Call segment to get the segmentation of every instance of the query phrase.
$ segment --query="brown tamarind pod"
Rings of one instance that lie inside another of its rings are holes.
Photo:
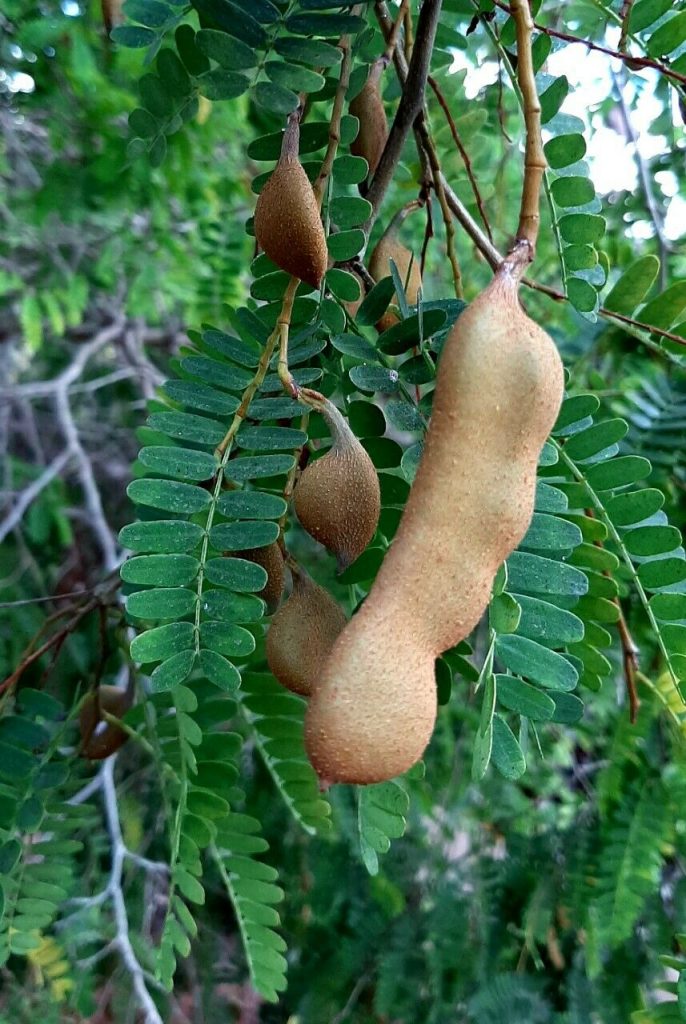
[[[295,487],[294,496],[294,507],[301,525],[315,539],[336,555],[340,572],[356,559],[368,545],[377,528],[380,511],[380,490],[378,477],[371,459],[354,434],[341,412],[326,398],[314,405],[322,414],[332,435],[332,446],[322,458],[308,464]]]
[[[312,186],[298,158],[299,124],[297,117],[292,117],[285,132],[279,161],[274,171],[259,195],[255,209],[254,228],[257,241],[269,258],[282,270],[317,288],[327,270],[328,254],[326,239],[319,208]]]
[[[101,0],[101,7],[103,22],[108,36],[113,28],[123,23],[124,19],[123,10],[123,0]]]
[[[432,415],[422,458],[397,533],[365,602],[337,639],[307,710],[305,735],[308,754],[320,777],[331,782],[375,783],[407,771],[422,755],[433,730],[436,713],[435,658],[470,634],[486,609],[497,569],[524,537],[533,515],[538,457],[558,414],[563,394],[563,367],[554,342],[525,312],[517,299],[521,265],[507,258],[485,290],[464,310],[447,339],[439,361]]]
[[[386,311],[375,325],[378,332],[382,333],[400,322],[399,316],[389,308]]]
[[[392,221],[387,230],[377,243],[370,257],[369,270],[373,278],[378,281],[391,274],[390,260],[396,264],[400,277],[405,287],[405,292],[408,304],[416,306],[422,283],[421,273],[418,261],[412,257],[412,252],[398,239],[397,228]]]
[[[353,155],[363,157],[369,165],[369,177],[375,173],[388,138],[388,127],[386,115],[380,91],[380,77],[385,64],[381,59],[373,65],[366,82],[359,94],[354,97],[349,106],[350,113],[359,119],[359,131],[350,148]]]
[[[320,677],[324,663],[336,639],[346,624],[346,618],[341,608],[328,592],[313,581],[307,574],[300,570],[293,570],[293,591],[275,615],[269,628],[266,640],[266,652],[268,665],[275,678],[288,689],[301,695],[310,696]]]
[[[352,319],[354,319],[365,297],[365,285],[360,275],[353,270],[349,271],[358,281],[360,288],[360,295],[358,299],[348,302],[344,302],[343,305],[348,315]]]
[[[284,587],[285,575],[285,567],[283,555],[280,546],[276,541],[268,546],[232,552],[232,556],[245,559],[263,567],[267,573],[267,583],[256,595],[265,601],[269,614],[273,613],[278,606],[280,602]]]
[[[90,760],[102,760],[114,753],[124,744],[129,737],[126,731],[103,718],[100,712],[106,712],[118,718],[122,717],[131,705],[132,695],[129,690],[123,690],[114,686],[101,685],[96,693],[89,694],[84,701],[80,710],[79,723],[82,744],[80,750],[81,755]]]

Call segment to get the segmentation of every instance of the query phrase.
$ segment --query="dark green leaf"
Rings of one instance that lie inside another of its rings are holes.
[[[194,637],[194,628],[192,623],[182,622],[158,627],[143,633],[134,638],[131,643],[131,656],[137,663],[146,664],[157,661],[162,661],[191,647]]]
[[[130,595],[127,599],[127,610],[130,615],[138,618],[156,620],[177,620],[187,615],[194,609],[196,601],[196,594],[192,591],[179,588],[161,588],[150,590],[140,591]]]
[[[206,508],[210,504],[211,496],[208,491],[196,486],[174,481],[158,479],[138,479],[131,482],[127,489],[128,496],[136,503],[157,508],[166,511],[177,513],[194,514]]]
[[[138,585],[163,586],[184,586],[190,584],[196,578],[199,567],[199,561],[191,556],[184,554],[169,554],[132,557],[121,566],[120,574],[123,581]]]
[[[202,528],[195,524],[179,520],[140,522],[123,527],[119,535],[119,542],[125,547],[140,553],[180,553],[188,551],[197,546],[204,535]]]
[[[237,522],[219,524],[213,527],[210,533],[211,544],[218,550],[237,551],[267,546],[275,541],[279,535],[279,528],[277,523],[269,521],[256,521],[242,520]]]
[[[560,654],[543,647],[538,643],[522,636],[514,635],[503,635],[496,638],[496,654],[513,673],[524,676],[548,688],[566,690],[574,689],[578,680],[578,673],[572,664]]]
[[[498,771],[506,778],[515,780],[520,777],[526,770],[526,763],[524,755],[518,742],[511,730],[505,721],[499,714],[495,714],[493,720],[493,740],[491,758]]]
[[[496,678],[498,701],[507,709],[525,716],[533,720],[550,720],[555,710],[555,704],[550,695],[519,679],[507,675],[499,674]]]
[[[172,446],[151,446],[142,449],[139,454],[139,461],[149,469],[166,476],[175,477],[188,480],[202,481],[213,478],[217,467],[217,461],[214,455],[208,453]]]

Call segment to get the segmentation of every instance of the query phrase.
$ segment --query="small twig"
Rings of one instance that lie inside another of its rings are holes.
[[[55,401],[58,420],[70,450],[76,461],[78,474],[85,500],[86,509],[89,515],[90,526],[98,541],[102,552],[102,564],[106,572],[112,571],[119,565],[121,558],[112,533],[105,516],[101,498],[95,479],[92,466],[82,446],[69,401],[67,385],[63,384],[55,393]]]
[[[277,327],[279,339],[279,352],[277,372],[285,391],[293,397],[298,398],[298,388],[289,369],[288,360],[288,346],[293,304],[297,287],[299,282],[297,278],[292,278],[287,288],[282,305],[281,311],[277,323]]]
[[[0,543],[4,540],[21,521],[26,511],[33,502],[50,484],[61,472],[71,459],[73,454],[71,448],[67,447],[51,462],[35,480],[17,495],[15,503],[4,520],[0,524]]]
[[[618,628],[621,644],[625,683],[629,702],[629,714],[631,725],[635,724],[640,704],[636,686],[636,676],[640,667],[638,656],[640,652],[638,647],[635,643],[627,625],[619,597],[615,595],[613,602],[618,611]],[[590,519],[597,519],[594,509],[586,507],[585,514]],[[612,579],[612,573],[606,569],[601,572],[607,579]],[[599,540],[595,540],[593,545],[603,550],[603,543]]]
[[[621,20],[621,31],[618,46],[619,53],[624,53],[626,49],[629,27],[629,22],[634,0],[623,0],[619,16]]]
[[[615,597],[614,602],[619,612],[618,627],[621,643],[625,682],[629,703],[629,717],[632,725],[636,723],[640,703],[636,686],[636,674],[639,668],[639,662],[638,657],[639,651],[628,628],[624,614],[618,597]]]
[[[391,30],[386,39],[386,45],[382,59],[388,64],[392,58],[394,53],[399,35],[400,29],[405,21],[406,15],[409,15],[409,0],[402,0],[397,12],[395,20],[392,26]],[[406,31],[406,42],[408,37],[407,29]]]
[[[492,241],[492,231],[486,213],[482,196],[475,177],[470,157],[460,137],[454,120],[445,98],[438,84],[433,76],[429,75],[428,82],[432,89],[446,118],[454,141],[462,160],[474,195],[478,210],[490,241]]]
[[[357,980],[344,1006],[331,1019],[330,1024],[342,1024],[348,1017],[355,1006],[364,988],[369,983],[369,978],[367,974],[362,974]]]

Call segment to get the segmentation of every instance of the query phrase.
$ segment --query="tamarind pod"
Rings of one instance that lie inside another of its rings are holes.
[[[305,572],[293,570],[293,591],[274,617],[266,637],[266,652],[268,665],[276,679],[288,689],[300,695],[309,696],[317,684],[325,661],[336,639],[346,624],[346,618],[341,608],[326,590],[318,585]]]
[[[399,317],[390,307],[375,324],[376,329],[380,334],[394,326],[401,321]]]
[[[384,235],[380,238],[371,255],[369,263],[369,270],[372,276],[377,282],[391,274],[390,259],[396,264],[401,280],[406,283],[405,290],[408,305],[416,305],[422,284],[421,270],[417,259],[413,260],[411,251],[401,243],[397,236],[395,229],[391,226]],[[397,301],[397,294],[391,301]]]
[[[359,94],[353,98],[349,106],[350,113],[359,119],[359,131],[350,148],[353,155],[363,157],[369,165],[369,177],[375,173],[388,138],[388,127],[386,115],[380,91],[379,80],[384,65],[378,61],[372,68],[365,84]]]
[[[101,0],[101,9],[103,21],[108,36],[113,28],[123,23],[124,19],[123,10],[123,0]]]
[[[129,738],[126,731],[101,717],[101,712],[106,712],[118,718],[122,717],[131,705],[131,693],[113,686],[104,685],[99,687],[97,695],[93,692],[87,696],[82,705],[79,717],[79,725],[82,743],[80,750],[81,755],[90,760],[102,760],[116,752]]]
[[[285,567],[283,555],[278,543],[274,542],[264,547],[248,549],[241,551],[231,552],[231,556],[245,559],[261,566],[266,570],[268,576],[266,585],[256,594],[265,601],[269,613],[274,612],[280,602],[284,587],[285,575]]]
[[[487,606],[497,568],[522,540],[533,514],[538,457],[559,411],[563,395],[563,366],[550,337],[528,317],[518,302],[518,280],[506,261],[488,286],[463,313],[447,338],[439,363],[432,416],[420,465],[398,530],[365,603],[336,641],[306,716],[306,747],[319,776],[329,781],[367,783],[382,781],[407,771],[422,755],[433,730],[436,712],[435,657],[468,636]]]
[[[313,537],[336,555],[340,572],[356,559],[368,545],[377,528],[380,512],[380,490],[378,477],[370,457],[353,433],[340,411],[329,401],[325,399],[320,409],[332,434],[333,443],[326,455],[307,465],[294,490],[294,507],[301,525]]]
[[[279,268],[318,288],[327,269],[328,255],[326,239],[316,198],[310,182],[296,155],[284,155],[258,197],[254,220],[255,235],[260,246]]]

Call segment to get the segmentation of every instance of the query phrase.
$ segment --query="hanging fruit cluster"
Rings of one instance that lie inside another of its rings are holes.
[[[554,343],[523,311],[518,298],[524,240],[517,243],[490,283],[457,321],[446,341],[439,364],[430,425],[420,466],[396,535],[365,602],[350,622],[327,592],[292,564],[293,592],[274,617],[267,639],[267,660],[273,673],[286,687],[309,698],[305,734],[308,755],[321,778],[327,782],[374,783],[400,775],[420,759],[433,731],[436,714],[435,658],[468,636],[487,607],[496,571],[525,535],[533,515],[537,461],[563,399],[563,368]],[[303,529],[335,555],[342,571],[360,555],[376,532],[380,509],[379,484],[373,464],[336,406],[313,391],[300,396],[321,412],[333,437],[330,451],[305,469],[295,487],[293,505]],[[316,197],[299,161],[293,132],[287,129],[280,161],[258,200],[254,226],[258,243],[279,267],[317,287],[326,271],[326,242]],[[379,83],[384,61],[378,61],[350,107],[361,123],[352,151],[366,159],[372,175],[381,159],[388,132]],[[393,263],[403,283],[408,304],[418,303],[422,282],[418,264],[399,239],[399,227],[416,202],[401,209],[378,241],[369,261],[369,273],[376,282],[390,274]],[[389,309],[376,327],[384,331],[400,319]]]

